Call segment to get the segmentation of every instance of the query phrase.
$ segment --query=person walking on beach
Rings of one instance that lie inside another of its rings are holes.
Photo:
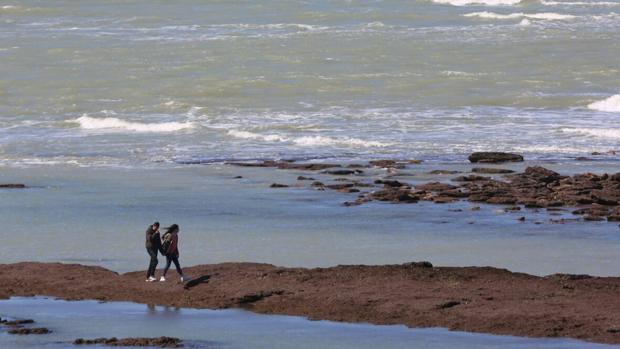
[[[172,224],[170,227],[166,228],[167,230],[163,237],[162,249],[166,257],[166,265],[162,275],[159,281],[166,281],[165,276],[171,265],[171,263],[174,263],[177,272],[180,276],[181,282],[185,282],[185,278],[183,272],[179,263],[179,257],[178,240],[179,226],[176,224]]]
[[[155,222],[147,228],[146,233],[146,237],[145,246],[148,253],[150,257],[150,261],[146,277],[146,282],[151,282],[156,281],[155,272],[158,262],[157,256],[159,251],[161,250],[161,240],[159,230],[160,222]]]

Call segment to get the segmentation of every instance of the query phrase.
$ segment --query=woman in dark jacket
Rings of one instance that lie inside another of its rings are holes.
[[[162,275],[159,281],[166,281],[165,276],[171,265],[171,263],[174,263],[177,272],[180,276],[182,282],[186,281],[185,280],[183,273],[178,260],[179,256],[178,241],[179,226],[176,224],[174,224],[168,227],[166,232],[163,236],[163,243],[162,248],[165,254],[166,258],[166,265]]]
[[[156,267],[158,263],[157,255],[161,248],[161,243],[159,230],[160,222],[155,222],[146,229],[146,235],[145,246],[150,258],[149,266],[147,271],[146,280],[148,282],[156,281],[155,274]]]

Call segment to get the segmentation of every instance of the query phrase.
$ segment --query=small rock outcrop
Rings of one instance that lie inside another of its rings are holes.
[[[514,162],[521,162],[525,160],[522,155],[512,153],[496,152],[476,152],[471,154],[468,158],[470,162],[475,163],[491,163]]]

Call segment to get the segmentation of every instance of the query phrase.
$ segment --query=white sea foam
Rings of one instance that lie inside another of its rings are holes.
[[[620,129],[616,128],[617,129],[613,129],[605,128],[607,129],[589,128],[563,128],[560,130],[564,133],[574,134],[587,136],[596,138],[615,139],[620,139]]]
[[[443,4],[449,4],[455,6],[480,5],[493,6],[511,6],[519,4],[523,0],[432,0],[433,2]]]
[[[82,129],[93,130],[104,130],[119,131],[123,132],[127,131],[140,132],[173,132],[193,128],[194,124],[187,122],[182,123],[178,122],[148,123],[131,122],[112,117],[100,118],[95,118],[84,115],[83,116],[71,121],[71,122],[78,123]]]
[[[329,29],[329,27],[325,26],[311,25],[307,24],[293,23],[283,23],[261,24],[256,24],[239,23],[235,24],[228,24],[214,25],[214,27],[234,28],[239,29],[249,30],[272,29],[299,29],[307,31],[315,31]]]
[[[589,109],[607,112],[620,112],[620,94],[616,94],[606,99],[592,103],[587,106]]]
[[[275,134],[269,135],[263,135],[251,132],[246,131],[230,130],[227,134],[236,138],[247,139],[258,140],[270,142],[285,142],[289,140],[284,137]]]
[[[366,147],[387,147],[392,144],[375,141],[368,141],[360,139],[348,137],[342,137],[336,138],[320,136],[306,136],[292,140],[295,144],[303,146],[343,146]]]
[[[387,147],[392,144],[375,141],[368,141],[356,138],[346,137],[307,136],[287,138],[283,136],[272,134],[264,135],[247,131],[229,130],[228,135],[236,138],[256,140],[270,142],[289,142],[297,145],[310,147],[315,146],[333,146],[356,147]]]
[[[477,12],[465,14],[462,16],[469,17],[475,17],[487,19],[515,19],[522,18],[526,19],[549,20],[569,20],[577,17],[573,15],[554,13],[520,13],[500,14],[492,12],[484,11],[482,12]]]
[[[526,18],[525,18],[521,20],[519,24],[521,26],[530,26],[532,24],[530,20]]]
[[[600,1],[549,1],[541,0],[541,4],[548,6],[620,6],[620,2]]]

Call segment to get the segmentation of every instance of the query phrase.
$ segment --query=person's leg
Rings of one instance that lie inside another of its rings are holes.
[[[162,277],[166,277],[165,276],[171,265],[172,261],[171,257],[167,256],[166,257],[166,265],[163,272]]]
[[[150,261],[148,270],[147,271],[147,279],[154,276],[156,267],[158,263],[157,255],[157,251],[151,250],[152,249],[147,249],[147,251],[150,257]]]
[[[179,261],[178,256],[176,256],[172,258],[172,260],[174,263],[177,272],[182,278],[183,274]]]

